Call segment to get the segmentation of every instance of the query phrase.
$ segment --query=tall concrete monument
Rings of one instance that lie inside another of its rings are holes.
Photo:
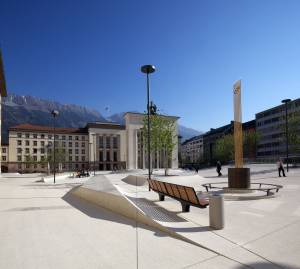
[[[242,118],[241,95],[241,80],[238,80],[233,86],[234,111],[234,138],[235,160],[235,168],[228,168],[228,188],[250,188],[250,168],[243,168],[243,141]]]
[[[7,95],[5,79],[4,73],[4,69],[2,59],[1,49],[0,51],[0,146],[1,144],[2,123],[2,97],[6,97]],[[0,150],[0,175],[1,173],[1,167],[2,153]]]

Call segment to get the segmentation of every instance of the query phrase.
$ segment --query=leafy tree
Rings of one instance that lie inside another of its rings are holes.
[[[174,120],[164,116],[155,114],[150,116],[150,151],[151,155],[158,153],[162,153],[160,155],[163,159],[163,165],[165,169],[165,175],[169,174],[168,173],[168,169],[170,165],[173,150],[177,143],[177,135],[175,129],[176,128]],[[144,148],[148,151],[148,118],[146,114],[143,120],[143,127],[142,131],[143,135]]]
[[[219,160],[222,162],[226,162],[234,159],[234,142],[233,135],[229,134],[230,135],[226,135],[216,141],[216,143],[214,147],[214,154],[218,160]]]
[[[255,158],[256,150],[256,146],[260,138],[260,136],[258,132],[254,131],[248,131],[243,133],[243,140],[244,156],[246,155],[250,157]]]

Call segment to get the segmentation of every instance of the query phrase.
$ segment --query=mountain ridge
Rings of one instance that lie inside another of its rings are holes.
[[[2,141],[5,145],[8,143],[8,129],[13,126],[26,123],[38,125],[49,126],[53,126],[53,119],[49,113],[53,110],[58,110],[61,114],[56,118],[55,123],[57,127],[77,128],[84,127],[89,122],[106,122],[110,121],[125,124],[124,116],[125,112],[115,113],[108,117],[104,117],[101,113],[94,109],[86,108],[88,107],[72,104],[62,104],[56,101],[52,101],[28,95],[18,95],[13,93],[9,93],[8,96],[2,99]],[[183,141],[193,136],[201,134],[199,131],[180,125],[179,125],[178,129]]]

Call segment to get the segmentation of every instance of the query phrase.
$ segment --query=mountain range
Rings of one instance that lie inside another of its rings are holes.
[[[69,104],[62,104],[58,102],[42,99],[27,95],[26,96],[22,96],[11,93],[6,97],[2,99],[2,143],[8,143],[8,129],[13,126],[20,124],[27,123],[39,125],[51,126],[53,119],[50,115],[51,110],[58,110],[60,114],[56,119],[55,123],[57,127],[84,127],[89,122],[106,122],[110,121],[124,124],[124,112],[114,114],[106,118],[96,110],[77,105]],[[179,124],[178,129],[183,141],[199,134],[202,132],[180,125]]]

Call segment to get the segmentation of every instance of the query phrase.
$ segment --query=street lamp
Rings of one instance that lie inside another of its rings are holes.
[[[145,73],[147,76],[147,118],[148,132],[147,137],[148,135],[148,178],[150,181],[151,177],[151,173],[150,168],[151,168],[150,159],[150,90],[149,75],[150,73],[154,73],[155,71],[155,67],[152,65],[145,65],[141,67],[141,72]],[[149,191],[150,189],[150,184],[149,186]]]
[[[286,127],[285,125],[286,133],[285,131],[286,139],[286,155],[287,169],[287,173],[289,170],[288,160],[289,156],[289,152],[288,143],[289,145],[288,136],[288,120],[287,116],[288,104],[291,100],[292,99],[285,99],[281,101],[284,105],[285,103],[285,123]]]
[[[54,142],[53,147],[54,150],[53,155],[53,161],[54,177],[54,185],[55,183],[56,167],[55,152],[56,151],[55,146],[56,148],[55,141],[55,119],[59,114],[60,113],[56,110],[52,110],[54,111],[51,111],[51,115],[53,116],[53,135],[54,139],[53,137]]]
[[[94,132],[92,135],[93,138],[94,148],[93,152],[94,150],[94,160],[93,164],[94,172],[94,177],[95,175],[95,171],[96,157],[96,143],[95,138],[96,134]]]

